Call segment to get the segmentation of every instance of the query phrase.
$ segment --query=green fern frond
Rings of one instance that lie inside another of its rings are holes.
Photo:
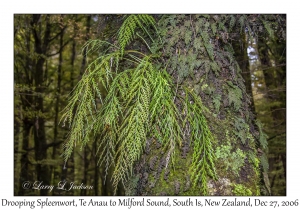
[[[87,143],[89,134],[93,131],[94,122],[95,120],[94,116],[97,111],[97,100],[103,101],[102,94],[103,96],[103,90],[100,90],[100,87],[107,89],[113,78],[113,75],[116,70],[116,62],[119,58],[119,52],[118,52],[101,56],[96,59],[91,63],[90,63],[82,77],[82,78],[74,88],[70,96],[69,101],[63,112],[62,118],[63,122],[63,126],[67,123],[70,127],[70,132],[68,136],[68,140],[65,147],[64,157],[66,161],[70,156],[72,152],[74,147],[78,144],[83,146]]]
[[[221,71],[220,67],[217,62],[213,61],[211,63],[210,61],[210,66],[211,70],[215,73],[216,76],[219,76],[219,72]]]
[[[240,108],[242,104],[242,100],[243,94],[242,96],[242,91],[239,87],[235,85],[230,81],[227,82],[227,86],[226,88],[228,92],[228,95],[229,105],[233,105],[235,111],[238,111]]]
[[[243,33],[245,29],[246,25],[247,17],[246,15],[241,15],[238,20],[238,22],[240,26],[240,33]]]
[[[214,35],[218,34],[217,33],[217,24],[214,22],[213,22],[210,27],[211,27],[213,34]]]
[[[207,53],[209,57],[213,62],[214,59],[214,52],[212,44],[211,45],[209,34],[205,31],[201,31],[200,34],[203,41],[203,43],[207,52]]]
[[[218,114],[220,108],[221,102],[221,95],[217,94],[213,96],[213,103],[215,108]]]
[[[186,98],[185,99],[185,104],[187,116],[186,117],[190,125],[191,129],[191,138],[194,143],[193,151],[193,161],[190,168],[191,172],[191,178],[193,181],[194,186],[196,186],[200,180],[201,185],[201,189],[204,195],[208,195],[207,181],[207,177],[209,176],[216,180],[217,176],[214,163],[216,158],[214,152],[212,145],[213,139],[214,139],[212,133],[211,133],[206,120],[203,114],[204,107],[202,104],[201,99],[197,96],[190,90],[186,88],[185,91]]]
[[[268,148],[268,144],[267,139],[268,138],[267,134],[263,132],[262,127],[263,127],[262,123],[258,120],[257,119],[256,124],[259,130],[259,142],[263,149],[267,149]]]
[[[181,138],[182,132],[180,124],[181,119],[180,118],[179,112],[175,104],[174,99],[175,96],[172,89],[173,85],[172,84],[170,75],[165,71],[159,71],[153,72],[153,77],[151,85],[151,89],[154,90],[152,97],[150,105],[150,109],[151,131],[154,135],[153,137],[159,141],[163,145],[165,150],[168,150],[167,161],[166,167],[167,167],[170,159],[174,165],[175,149],[175,145],[181,145],[182,137]]]
[[[271,39],[274,39],[274,29],[273,31],[271,23],[267,21],[262,18],[260,18],[264,26],[264,27],[268,33]]]
[[[117,38],[120,46],[121,53],[123,56],[125,48],[133,39],[134,39],[137,28],[141,28],[148,36],[152,41],[154,41],[153,40],[147,28],[151,27],[155,28],[155,23],[156,25],[154,18],[150,15],[143,14],[139,14],[139,15],[134,14],[128,16],[123,23],[118,32]]]
[[[235,15],[230,15],[230,19],[229,28],[230,32],[234,26],[236,22],[236,18]]]
[[[260,158],[260,160],[262,167],[265,173],[266,171],[266,174],[269,170],[269,166],[268,157],[267,158],[266,154],[263,154]]]

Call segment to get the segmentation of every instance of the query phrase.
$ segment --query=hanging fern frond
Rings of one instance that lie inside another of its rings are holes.
[[[118,132],[119,134],[117,142],[118,146],[116,153],[117,158],[116,165],[112,178],[113,180],[113,185],[116,189],[119,182],[125,183],[132,173],[132,170],[134,162],[137,161],[144,150],[146,143],[147,136],[149,125],[149,106],[150,102],[151,92],[149,81],[149,75],[152,69],[152,65],[149,61],[147,56],[141,62],[134,70],[131,75],[131,80],[128,84],[129,89],[127,93],[123,99],[123,107],[124,105],[122,120],[119,127]]]
[[[159,141],[163,145],[165,150],[168,150],[168,153],[166,163],[166,167],[167,167],[170,159],[174,165],[175,149],[175,145],[181,145],[182,139],[182,132],[180,124],[181,121],[179,112],[175,104],[174,99],[175,95],[173,91],[173,86],[170,75],[164,70],[162,71],[157,71],[153,72],[153,77],[151,85],[151,89],[154,91],[152,97],[150,105],[151,132],[154,136],[153,137]]]
[[[190,168],[191,172],[191,180],[193,181],[193,185],[196,186],[200,181],[201,185],[201,190],[204,195],[208,195],[207,178],[209,176],[216,180],[217,176],[214,163],[216,158],[214,152],[212,145],[213,140],[213,136],[209,128],[206,120],[203,114],[204,108],[202,104],[201,99],[192,91],[186,88],[185,91],[186,98],[185,99],[186,112],[187,114],[186,118],[190,125],[191,129],[191,135],[190,137],[194,143],[193,150],[193,160]]]
[[[201,99],[192,91],[185,89],[186,98],[180,101],[177,94],[178,86],[175,88],[170,75],[167,71],[155,68],[154,55],[148,55],[132,50],[125,50],[125,48],[134,38],[139,28],[152,39],[148,31],[149,27],[154,27],[155,22],[152,16],[146,15],[131,15],[126,18],[119,31],[117,36],[119,47],[99,40],[88,41],[84,46],[84,53],[94,53],[107,47],[107,51],[102,53],[92,62],[88,66],[80,81],[73,90],[63,114],[64,123],[70,124],[70,132],[64,153],[65,161],[69,158],[75,146],[85,146],[92,135],[100,139],[97,153],[100,165],[104,165],[106,176],[109,170],[113,169],[111,178],[115,194],[119,183],[125,185],[133,173],[134,164],[138,161],[145,150],[147,139],[152,138],[162,145],[165,161],[165,167],[175,163],[175,152],[182,143],[183,135],[182,129],[186,126],[191,127],[189,136],[194,147],[191,167],[192,179],[195,187],[200,181],[203,194],[207,195],[208,191],[207,184],[208,177],[216,178],[214,162],[215,158],[212,146],[213,138],[203,113],[205,108],[202,104]],[[202,30],[199,45],[204,53],[207,53],[210,59],[198,61],[198,67],[202,63],[208,71],[212,70],[219,75],[220,68],[214,60],[214,50],[208,32]],[[183,64],[188,63],[186,54],[178,52]],[[182,113],[179,112],[179,108],[185,110],[185,120],[181,119]],[[188,51],[191,61],[198,58]],[[182,68],[192,72],[186,64]],[[216,110],[220,106],[216,100]],[[141,38],[148,45],[143,37]]]
[[[269,166],[268,157],[267,158],[266,154],[263,154],[260,158],[260,160],[262,167],[265,173],[266,171],[266,174],[269,170]]]
[[[263,149],[267,149],[268,148],[268,144],[267,139],[268,138],[267,134],[263,132],[262,127],[263,127],[262,123],[258,120],[257,119],[256,124],[257,125],[259,132],[259,142]]]
[[[226,87],[225,86],[226,90],[227,88],[228,94],[229,105],[233,105],[235,111],[238,111],[240,108],[242,104],[242,100],[243,94],[242,96],[242,91],[239,87],[235,85],[230,81],[228,81]]]
[[[213,97],[213,103],[217,113],[218,113],[220,108],[221,102],[221,95],[217,94],[216,93]]]
[[[153,39],[150,34],[147,28],[151,27],[155,28],[155,22],[154,18],[150,15],[143,14],[139,14],[139,15],[134,14],[128,16],[123,23],[118,32],[117,38],[120,46],[121,53],[123,56],[125,48],[134,38],[135,37],[137,28],[141,28],[148,36],[153,42]]]
[[[63,111],[62,120],[63,118],[63,127],[67,122],[70,127],[70,132],[68,136],[68,140],[65,147],[64,157],[66,161],[70,156],[72,152],[74,147],[78,144],[82,146],[86,144],[89,139],[88,137],[90,133],[93,129],[94,116],[97,111],[97,100],[103,101],[102,96],[103,92],[100,88],[108,89],[108,87],[113,78],[113,73],[116,69],[116,63],[119,59],[119,52],[118,52],[101,56],[94,60],[87,68],[81,79],[78,83],[74,88],[69,99],[69,102]]]

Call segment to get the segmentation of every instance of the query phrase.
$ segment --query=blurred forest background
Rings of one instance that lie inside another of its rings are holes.
[[[64,143],[67,137],[69,127],[59,123],[62,116],[62,111],[67,104],[69,94],[82,76],[89,62],[96,58],[97,53],[86,55],[86,48],[82,48],[87,41],[95,39],[106,40],[111,43],[115,41],[112,37],[116,34],[126,15],[66,14],[42,14],[15,14],[14,19],[14,191],[15,195],[112,195],[111,186],[104,184],[105,167],[97,165],[98,159],[96,155],[98,141],[89,142],[84,148],[76,148],[69,160],[65,163],[62,156]],[[252,104],[251,108],[262,125],[260,128],[267,134],[268,150],[263,152],[268,154],[269,171],[266,175],[270,181],[271,195],[286,195],[286,53],[285,30],[286,19],[285,15],[267,15],[270,21],[280,20],[282,30],[277,34],[264,33],[259,36],[249,36],[247,24],[252,25],[261,15],[221,15],[228,23],[228,28],[237,25],[242,16],[246,27],[226,35],[233,48],[235,57],[240,66],[248,93],[251,97]],[[34,181],[43,179],[43,185],[56,185],[63,180],[94,186],[92,190],[79,190],[63,191],[59,190],[47,191],[27,190],[23,188],[24,181]],[[264,26],[257,24],[255,28],[259,30]],[[161,15],[154,15],[158,21]],[[235,16],[236,22],[230,21],[234,19],[230,16]],[[258,153],[262,149],[258,148]]]

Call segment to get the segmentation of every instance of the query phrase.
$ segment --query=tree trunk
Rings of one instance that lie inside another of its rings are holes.
[[[244,78],[245,82],[246,91],[247,93],[250,97],[251,102],[250,107],[251,105],[251,111],[254,112],[255,110],[253,97],[251,75],[250,69],[249,62],[248,52],[247,52],[249,44],[248,41],[248,36],[244,33],[239,36],[236,38],[240,41],[236,41],[232,43],[235,54],[234,54],[237,61],[241,69],[243,78]]]
[[[250,99],[247,94],[244,81],[241,75],[241,70],[230,51],[232,47],[228,39],[228,33],[220,26],[224,17],[220,15],[170,15],[160,20],[158,30],[161,30],[163,44],[162,48],[164,65],[169,61],[167,69],[168,73],[172,75],[175,86],[179,87],[177,93],[176,103],[178,107],[182,106],[179,102],[179,98],[185,96],[185,92],[181,90],[180,86],[189,87],[202,101],[204,106],[211,111],[206,111],[203,107],[203,112],[214,138],[211,142],[216,156],[215,167],[211,170],[216,170],[217,178],[206,176],[207,180],[194,183],[192,176],[200,176],[199,172],[190,168],[193,160],[193,153],[195,149],[195,144],[192,139],[188,125],[182,128],[185,134],[181,147],[175,150],[176,154],[174,164],[168,163],[168,153],[163,151],[157,139],[149,139],[144,153],[134,168],[134,174],[127,184],[127,195],[203,195],[201,188],[203,182],[208,187],[208,195],[259,195],[261,176],[259,166],[259,158],[256,146],[256,139],[259,135],[254,124],[254,116],[250,107]],[[191,98],[190,104],[196,103]],[[199,125],[199,130],[204,130]],[[202,157],[209,154],[203,153]]]
[[[21,108],[23,108],[18,104],[17,106],[16,103],[20,103],[19,100],[19,96],[14,95],[15,100],[14,102],[15,104],[14,109],[15,107],[14,120],[14,152],[15,150],[14,157],[14,195],[18,195],[18,192],[20,185],[21,184],[17,181],[20,179],[21,171],[21,163],[22,151],[23,144],[22,131],[21,123],[22,121],[22,112]]]
[[[27,152],[24,152],[21,157],[21,171],[19,181],[20,182],[19,185],[18,195],[24,195],[26,191],[23,187],[22,184],[26,181],[30,181],[29,176],[28,163],[29,165],[28,158],[28,150],[30,131],[32,126],[30,121],[27,120],[29,119],[24,119],[23,122],[23,138],[22,150]]]
[[[86,34],[85,41],[88,41],[90,37],[91,20],[91,15],[88,15],[86,19]],[[82,76],[84,72],[86,66],[86,62],[87,54],[86,56],[87,51],[86,47],[83,51],[83,57],[81,65],[80,74],[80,76]]]
[[[270,177],[273,195],[286,195],[286,189],[285,185],[286,177],[286,58],[286,45],[285,40],[277,36],[273,38],[267,36],[259,38],[257,44],[259,49],[259,55],[261,59],[261,67],[266,86],[265,97],[268,103],[262,105],[264,109],[267,109],[268,119],[263,115],[258,116],[265,124],[266,131],[270,138],[268,139],[269,145],[269,160],[270,164],[269,175]]]
[[[30,133],[33,125],[33,121],[32,116],[27,114],[32,111],[33,107],[33,99],[32,92],[22,88],[16,93],[19,94],[21,103],[20,108],[20,112],[21,128],[21,132],[19,140],[19,148],[21,152],[20,162],[15,165],[20,164],[20,176],[16,176],[19,181],[19,186],[17,195],[24,195],[29,192],[24,189],[22,184],[26,181],[30,181],[29,158],[29,143]],[[17,84],[29,88],[30,91],[33,86],[33,61],[29,55],[32,54],[31,46],[32,42],[31,37],[31,30],[26,30],[23,37],[24,43],[24,48],[20,49],[16,47],[14,56],[15,58],[15,73],[14,77]],[[26,27],[30,28],[30,21],[32,20],[27,17],[19,17],[20,24],[24,25]],[[15,35],[15,43],[18,41]]]
[[[46,27],[44,35],[42,41],[42,37],[39,31],[37,31],[37,26],[40,20],[41,15],[33,15],[32,26],[33,33],[34,37],[34,41],[35,51],[39,56],[36,61],[35,66],[35,71],[34,80],[36,88],[36,92],[40,93],[44,93],[44,69],[43,71],[45,60],[45,56],[47,51],[49,39],[50,31],[50,25],[49,21],[50,17],[48,14],[46,17]],[[45,121],[43,117],[36,116],[35,124],[34,129],[35,155],[36,162],[47,159],[47,143],[45,133],[45,124],[44,126]],[[38,181],[43,182],[43,185],[50,185],[50,175],[49,166],[44,164],[37,164],[36,168],[37,176]],[[38,94],[35,99],[36,110],[43,114],[44,108],[44,101],[42,96]],[[48,190],[43,188],[40,192],[40,195],[48,195]]]

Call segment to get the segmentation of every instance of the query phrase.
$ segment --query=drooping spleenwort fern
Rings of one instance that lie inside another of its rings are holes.
[[[150,36],[146,28],[155,25],[153,17],[148,15],[130,15],[124,22],[120,29],[117,37],[119,45],[117,46],[101,41],[89,41],[85,46],[87,52],[92,52],[99,49],[103,46],[108,46],[108,51],[90,63],[81,79],[72,92],[68,104],[63,112],[63,123],[70,124],[70,131],[64,152],[65,161],[69,158],[75,146],[79,145],[83,148],[89,140],[91,135],[100,136],[100,142],[98,150],[99,164],[105,164],[106,175],[109,168],[113,167],[112,180],[115,192],[119,183],[126,183],[132,174],[134,164],[140,157],[144,150],[147,138],[154,137],[162,144],[166,154],[166,168],[170,159],[174,164],[175,147],[180,146],[182,137],[182,125],[181,115],[174,101],[176,94],[171,77],[165,70],[155,69],[153,56],[144,54],[133,50],[126,51],[125,48],[134,37],[135,30],[139,27]],[[200,181],[203,194],[207,194],[207,176],[216,178],[214,163],[214,155],[212,147],[212,136],[203,113],[204,108],[199,97],[186,88],[186,99],[182,102],[187,111],[186,120],[191,125],[191,138],[194,144],[193,162],[191,168],[192,177],[195,187]],[[100,86],[104,87],[107,94],[105,98]],[[121,61],[127,64],[120,66]]]
[[[151,25],[154,29],[156,24],[156,23],[154,19],[151,15],[141,14],[137,15],[133,14],[134,15],[129,15],[124,21],[118,32],[118,34],[117,38],[120,46],[120,50],[122,55],[124,54],[125,47],[128,46],[131,41],[133,41],[134,37],[136,34],[136,30],[139,28],[147,34],[149,38],[153,41],[153,39],[148,29]]]
[[[190,167],[191,179],[195,188],[200,181],[202,194],[204,195],[208,195],[207,178],[211,177],[216,180],[217,176],[214,163],[216,158],[214,153],[213,144],[213,136],[208,126],[207,120],[204,115],[204,106],[201,101],[201,99],[191,90],[185,87],[185,95],[186,121],[190,124],[191,130],[191,135],[190,137],[193,143],[193,151],[192,164]]]

